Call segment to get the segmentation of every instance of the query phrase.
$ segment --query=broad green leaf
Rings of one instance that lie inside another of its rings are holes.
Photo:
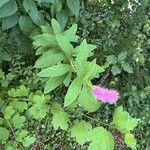
[[[92,129],[92,127],[90,123],[83,120],[83,121],[80,122],[75,124],[72,128],[71,131],[71,137],[75,137],[77,142],[81,145],[82,145],[87,142],[87,138],[89,133]]]
[[[106,61],[110,64],[116,64],[117,62],[117,57],[114,55],[109,55],[108,57],[107,55]]]
[[[113,123],[118,130],[123,133],[128,133],[136,127],[139,121],[139,119],[132,118],[127,111],[123,111],[123,107],[121,106],[117,108],[116,108],[114,113],[113,116]]]
[[[51,122],[55,130],[57,130],[59,127],[64,130],[67,130],[68,126],[68,123],[69,119],[68,114],[62,111],[59,111],[57,112],[53,115],[52,122]]]
[[[61,10],[56,13],[56,17],[62,29],[64,29],[68,21],[68,17],[67,13],[63,10]]]
[[[58,63],[65,59],[65,57],[63,53],[61,51],[60,53],[48,55],[44,57],[39,58],[37,61],[35,65],[35,68],[44,68],[49,67]]]
[[[18,9],[16,2],[14,0],[10,0],[10,1],[4,4],[0,9],[0,19],[6,17],[13,15]]]
[[[46,94],[50,92],[56,88],[63,83],[63,82],[65,78],[65,76],[59,76],[61,77],[57,77],[49,78],[48,81],[47,81],[44,89],[44,93]]]
[[[12,121],[13,124],[15,128],[19,129],[23,127],[24,125],[25,120],[26,122],[26,118],[23,116],[21,116],[17,114],[18,115],[13,116]]]
[[[136,150],[136,140],[133,134],[129,133],[126,133],[125,136],[125,142],[127,145],[129,147],[134,150]]]
[[[32,136],[28,135],[30,136],[25,137],[22,144],[23,144],[24,147],[30,147],[32,143],[33,144],[36,140],[36,138]]]
[[[55,36],[53,35],[44,33],[44,34],[34,36],[33,39],[34,40],[33,45],[36,47],[34,48],[38,48],[42,46],[42,47],[46,47],[48,49],[49,48],[53,48],[57,46],[58,46],[58,44]]]
[[[58,35],[57,33],[56,38],[59,46],[65,54],[66,54],[67,58],[71,59],[72,58],[73,48],[73,47],[67,39],[67,38],[61,35]]]
[[[67,5],[73,14],[77,17],[79,15],[80,5],[80,1],[78,0],[66,0],[67,4]]]
[[[66,96],[65,94],[65,98],[64,105],[65,107],[69,105],[75,101],[79,95],[81,91],[82,85],[82,81],[80,79],[76,78],[72,81],[72,82],[68,89]]]
[[[88,150],[114,150],[114,136],[113,138],[112,134],[102,127],[97,127],[93,129],[89,135],[89,141],[91,141],[90,146],[89,144]]]
[[[76,35],[77,29],[77,24],[72,25],[68,30],[67,30],[63,32],[63,34],[67,39],[68,41],[73,42],[74,40],[74,42],[78,40],[79,36]]]
[[[38,12],[35,2],[32,0],[24,0],[23,2],[23,6],[25,10],[29,15],[35,24],[39,26],[46,24],[45,23],[43,15],[39,10]]]
[[[55,34],[60,34],[62,32],[61,29],[61,28],[58,22],[53,18],[51,21],[51,24]]]
[[[127,54],[126,50],[125,52],[121,52],[118,56],[118,60],[122,61],[123,60],[126,58]]]
[[[99,108],[101,104],[99,101],[98,102],[94,96],[93,96],[90,88],[86,86],[85,85],[82,89],[82,90],[78,98],[78,101],[81,106],[87,111],[90,112],[95,112],[98,108],[99,110]]]
[[[70,65],[66,64],[57,64],[59,65],[55,65],[51,67],[44,69],[39,73],[38,74],[39,77],[55,77],[60,76],[72,70],[72,67]]]
[[[2,29],[5,30],[6,30],[15,26],[18,22],[18,14],[16,13],[11,16],[7,17],[6,17],[2,19]]]
[[[113,65],[111,69],[112,74],[115,75],[120,74],[121,73],[121,69],[116,65]]]
[[[67,76],[66,77],[63,82],[65,86],[69,86],[70,82],[71,82],[72,72],[69,72]]]
[[[0,141],[5,142],[9,137],[9,130],[5,129],[7,128],[0,127]]]
[[[133,73],[133,69],[130,65],[129,63],[125,62],[121,64],[123,65],[122,66],[123,70],[129,73]]]
[[[25,15],[21,15],[19,18],[19,26],[22,32],[26,35],[30,35],[33,29],[32,21],[31,21],[30,17]]]
[[[0,8],[5,4],[9,2],[9,0],[1,0],[0,3]]]

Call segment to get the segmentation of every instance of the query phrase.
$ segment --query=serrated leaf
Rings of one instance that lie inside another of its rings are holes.
[[[67,130],[68,126],[68,123],[69,119],[68,114],[62,111],[59,111],[55,113],[52,119],[52,122],[51,122],[55,130],[57,130],[59,127],[64,130]]]
[[[15,26],[18,22],[18,14],[16,13],[12,15],[4,18],[2,20],[2,29],[5,30],[9,29]]]
[[[26,35],[30,35],[33,29],[32,21],[31,21],[30,17],[25,15],[21,15],[19,18],[19,26],[22,32]]]
[[[73,47],[67,39],[68,38],[63,37],[65,36],[60,35],[56,35],[56,38],[59,46],[65,54],[69,60],[70,59],[72,58],[73,48]]]
[[[22,143],[24,147],[30,147],[30,145],[34,143],[36,139],[37,138],[30,136],[28,136],[24,138],[23,143]]]
[[[63,31],[63,35],[65,36],[65,39],[66,37],[69,42],[77,41],[79,37],[79,36],[76,35],[77,29],[77,24],[73,24],[75,25],[72,25],[69,29],[64,32]]]
[[[40,77],[55,77],[60,76],[72,70],[72,67],[70,65],[66,64],[57,64],[59,65],[55,65],[51,67],[44,69],[39,73],[37,75]]]
[[[82,85],[82,81],[80,79],[76,78],[72,81],[72,82],[68,89],[66,96],[65,94],[65,98],[64,105],[65,107],[69,105],[75,101],[79,95],[81,91]]]
[[[63,83],[63,82],[65,78],[65,76],[59,76],[61,77],[57,77],[49,78],[48,81],[47,81],[44,89],[44,93],[46,94],[50,92],[56,88]]]
[[[7,128],[0,127],[0,141],[6,141],[9,137],[9,130],[5,129]]]
[[[110,64],[116,64],[117,62],[117,57],[114,55],[109,55],[108,57],[107,55],[106,61]]]
[[[12,119],[12,122],[15,128],[18,129],[22,128],[24,125],[25,120],[26,122],[26,118],[23,116],[21,116],[17,114],[18,115],[14,115]]]
[[[129,73],[133,73],[133,69],[130,65],[130,64],[126,62],[125,61],[122,65],[123,70]]]
[[[53,18],[51,21],[51,24],[55,34],[58,34],[62,32],[61,29],[61,28],[58,22]]]
[[[136,150],[136,140],[133,134],[129,133],[126,133],[125,136],[125,142],[127,145],[129,147],[134,150]]]
[[[123,107],[121,106],[117,108],[116,108],[114,113],[113,116],[113,123],[118,130],[123,133],[128,133],[136,127],[139,121],[139,119],[132,118],[127,111],[123,111]]]
[[[77,17],[79,15],[80,5],[80,1],[78,0],[67,0],[66,3],[67,1],[67,5],[73,14]]]
[[[65,59],[65,57],[63,53],[61,51],[60,53],[49,55],[48,55],[37,60],[36,65],[35,63],[35,68],[44,68],[49,67],[58,63]]]
[[[81,106],[87,111],[90,112],[94,112],[100,107],[101,103],[100,102],[96,100],[96,98],[92,95],[91,90],[89,87],[85,86],[82,88],[82,90],[78,98],[78,101]]]
[[[120,68],[116,65],[113,65],[111,69],[112,74],[115,75],[122,73],[121,72]]]
[[[18,9],[16,2],[14,0],[10,0],[10,1],[4,4],[0,9],[0,18],[2,18],[10,16],[14,14]]]
[[[81,145],[82,145],[87,142],[87,138],[89,133],[92,129],[92,127],[90,123],[83,120],[83,121],[80,122],[74,125],[71,130],[71,137],[75,137],[77,142]]]
[[[123,60],[126,58],[127,54],[126,50],[125,52],[121,52],[118,56],[118,60],[122,61]]]
[[[113,138],[112,134],[102,127],[97,127],[95,128],[91,131],[91,132],[89,136],[89,141],[91,141],[90,146],[89,144],[88,150],[113,150],[114,148],[114,136]]]
[[[8,120],[9,120],[15,112],[15,111],[12,106],[7,106],[4,111],[4,118]]]

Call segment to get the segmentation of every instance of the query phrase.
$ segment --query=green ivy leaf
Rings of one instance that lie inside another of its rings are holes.
[[[0,127],[0,141],[4,142],[5,141],[9,138],[9,132],[6,128]]]
[[[80,122],[74,125],[71,130],[71,137],[75,137],[77,142],[81,145],[82,145],[87,142],[87,138],[89,133],[92,129],[92,127],[90,123],[83,120],[83,121]]]
[[[68,114],[63,111],[59,110],[55,110],[55,112],[53,109],[53,113],[52,124],[55,130],[57,130],[59,127],[64,130],[67,130],[68,126],[68,123],[69,119]]]
[[[133,134],[127,133],[125,135],[125,143],[126,143],[128,147],[133,148],[131,149],[136,150],[136,140]]]
[[[67,1],[67,5],[73,14],[77,17],[79,15],[80,5],[80,1],[78,0],[67,0],[66,3]]]
[[[121,106],[117,108],[116,108],[114,113],[113,116],[113,123],[118,130],[123,133],[128,133],[136,127],[139,121],[139,119],[135,119],[130,116],[128,112],[124,111],[123,112],[123,107]]]
[[[114,139],[112,135],[112,134],[102,127],[97,127],[95,128],[91,131],[91,132],[89,136],[89,141],[91,141],[90,146],[89,144],[88,150],[113,150],[114,148]]]
[[[12,122],[15,128],[19,129],[23,127],[24,125],[25,120],[26,122],[26,118],[23,116],[21,116],[17,114],[18,115],[14,115],[12,119]]]
[[[76,78],[72,81],[72,82],[68,89],[67,94],[65,96],[64,106],[66,107],[67,106],[74,102],[77,98],[81,91],[82,85],[82,81],[80,79]]]

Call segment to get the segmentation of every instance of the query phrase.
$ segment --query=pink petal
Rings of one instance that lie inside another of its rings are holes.
[[[109,89],[98,86],[93,86],[92,91],[93,95],[98,99],[105,103],[113,104],[117,102],[119,98],[119,94],[117,90]]]

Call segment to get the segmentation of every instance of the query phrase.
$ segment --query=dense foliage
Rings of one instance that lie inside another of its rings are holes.
[[[150,93],[149,61],[150,43],[150,4],[149,0],[83,0],[0,0],[0,89],[0,149],[4,150],[27,149],[44,149],[49,150],[53,149],[72,150],[84,149],[93,150],[133,149],[149,150],[150,146],[149,139],[150,117],[149,113],[150,109],[149,97]],[[93,85],[99,85],[104,87],[117,89],[121,96],[115,105],[105,104],[93,95],[92,91]]]

